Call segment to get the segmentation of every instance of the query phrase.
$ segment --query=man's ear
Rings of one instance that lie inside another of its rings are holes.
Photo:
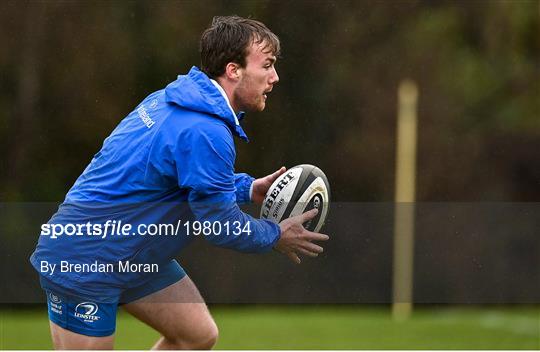
[[[225,75],[226,75],[228,79],[236,81],[240,79],[241,78],[242,72],[241,68],[239,64],[233,62],[229,62],[226,66],[225,71]]]

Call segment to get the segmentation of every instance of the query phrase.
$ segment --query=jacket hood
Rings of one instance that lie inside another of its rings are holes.
[[[216,116],[226,122],[235,135],[247,141],[249,139],[238,122],[243,118],[244,113],[235,114],[224,97],[218,89],[212,82],[209,77],[196,67],[192,67],[187,75],[179,75],[177,79],[165,87],[165,101],[179,106],[186,109]]]

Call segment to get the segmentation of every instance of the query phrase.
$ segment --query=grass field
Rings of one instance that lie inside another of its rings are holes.
[[[423,308],[417,309],[409,321],[402,323],[392,322],[389,307],[329,306],[219,306],[210,308],[220,328],[220,338],[216,349],[491,349],[540,349],[540,307],[467,307]],[[0,349],[51,349],[46,310],[5,310],[0,310]],[[120,349],[145,349],[150,347],[159,335],[124,312],[119,312],[115,348]]]

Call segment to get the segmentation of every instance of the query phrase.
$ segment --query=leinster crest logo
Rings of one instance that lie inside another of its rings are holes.
[[[79,318],[86,322],[91,322],[99,320],[100,317],[95,314],[98,312],[98,305],[92,302],[83,302],[78,304],[75,308],[75,314],[74,312],[75,317]]]

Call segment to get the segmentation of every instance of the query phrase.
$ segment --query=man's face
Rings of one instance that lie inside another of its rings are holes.
[[[240,79],[233,94],[233,103],[238,110],[251,112],[264,110],[268,93],[272,90],[274,84],[276,84],[279,80],[274,64],[277,58],[267,49],[263,51],[265,42],[259,44],[253,43],[246,58],[246,67],[238,69],[241,73]]]

